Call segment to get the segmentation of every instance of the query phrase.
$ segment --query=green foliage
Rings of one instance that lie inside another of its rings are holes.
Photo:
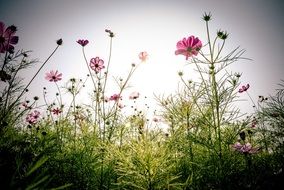
[[[115,169],[118,175],[118,177],[116,185],[117,189],[143,189],[147,190],[160,189],[181,189],[182,184],[178,183],[179,176],[175,170],[175,157],[171,153],[166,145],[163,141],[159,140],[159,134],[152,134],[151,132],[147,132],[140,136],[139,140],[132,140],[126,145],[121,149],[117,149],[115,152],[116,157],[118,158]]]
[[[167,97],[157,98],[160,103],[161,109],[160,115],[164,124],[168,125],[167,132],[152,127],[144,112],[135,110],[130,116],[122,114],[119,98],[108,104],[105,98],[108,81],[112,42],[114,35],[110,30],[106,30],[110,37],[110,49],[109,60],[104,74],[98,72],[92,73],[88,67],[94,90],[91,94],[92,99],[90,105],[79,105],[76,98],[85,84],[82,80],[71,79],[66,84],[65,88],[72,99],[68,107],[63,104],[59,86],[56,84],[58,95],[53,103],[48,103],[44,94],[46,113],[41,121],[26,123],[22,121],[36,108],[37,98],[32,102],[19,109],[22,98],[27,88],[41,69],[62,43],[62,40],[57,42],[57,47],[26,86],[22,85],[21,79],[17,77],[19,71],[31,65],[35,61],[28,61],[26,52],[6,52],[2,62],[1,79],[4,83],[1,93],[0,124],[0,183],[2,189],[96,189],[100,190],[119,189],[139,189],[143,190],[174,189],[190,189],[194,190],[211,189],[274,189],[283,184],[284,154],[283,150],[284,98],[283,83],[276,94],[263,103],[257,113],[242,120],[240,110],[234,107],[234,102],[238,100],[237,91],[240,75],[228,71],[230,64],[241,59],[244,51],[236,48],[223,56],[225,44],[229,33],[219,30],[212,41],[208,23],[211,19],[211,14],[204,14],[208,39],[208,43],[199,50],[200,57],[192,57],[191,62],[199,74],[199,80],[194,82],[186,79],[179,73],[183,85],[178,92]],[[132,65],[126,79],[116,79],[118,90],[116,96],[120,97],[128,86],[129,81],[137,66]],[[255,147],[255,152],[245,151],[244,145]],[[88,63],[83,45],[83,54],[87,67]],[[237,149],[234,145],[237,141],[243,149]],[[56,105],[58,113],[54,114],[53,109]]]

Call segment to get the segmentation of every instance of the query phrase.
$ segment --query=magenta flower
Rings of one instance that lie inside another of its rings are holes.
[[[98,73],[103,69],[105,68],[104,63],[104,61],[98,57],[94,58],[93,57],[90,61],[90,64],[89,64],[92,70],[93,70],[97,73]]]
[[[86,46],[89,42],[88,40],[79,39],[78,41],[77,39],[77,43],[81,45],[82,47]]]
[[[5,29],[5,24],[2,22],[0,22],[0,53],[5,53],[7,51],[11,53],[14,49],[14,45],[18,43],[18,36],[14,36],[14,35],[16,32],[16,27],[13,25],[10,26]]]
[[[139,98],[140,93],[138,92],[133,92],[129,95],[129,99],[134,100],[138,98]]]
[[[178,41],[176,46],[177,48],[177,50],[175,52],[176,55],[180,55],[179,54],[186,56],[186,60],[188,60],[188,58],[194,56],[192,55],[197,56],[198,52],[202,47],[202,43],[197,37],[191,36],[186,39],[187,38],[183,38],[183,40]]]
[[[145,51],[141,52],[139,54],[139,59],[143,62],[145,62],[148,58],[148,53]]]
[[[52,70],[50,72],[46,73],[45,79],[51,82],[56,82],[61,80],[62,78],[62,73],[58,73],[57,69],[55,72]]]
[[[239,90],[239,94],[240,93],[244,92],[248,90],[250,86],[248,83],[246,86],[242,86]]]
[[[57,107],[57,108],[52,109],[51,111],[54,115],[58,115],[63,112],[62,111],[62,110]]]
[[[113,94],[109,99],[109,100],[113,101],[117,101],[122,97],[118,94]]]
[[[38,121],[40,114],[40,112],[36,110],[35,111],[28,114],[26,118],[26,122],[28,122],[30,124],[36,124]]]

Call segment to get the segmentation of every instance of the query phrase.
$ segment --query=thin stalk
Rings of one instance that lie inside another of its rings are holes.
[[[9,106],[7,110],[10,110],[8,111],[12,110],[12,109],[15,105],[17,103],[28,88],[32,82],[39,73],[44,66],[55,53],[59,47],[61,45],[57,45],[57,46],[54,50],[44,62],[32,78],[29,82],[24,88],[22,91],[12,104]],[[3,117],[0,119],[3,120],[5,118],[6,114],[4,111]]]

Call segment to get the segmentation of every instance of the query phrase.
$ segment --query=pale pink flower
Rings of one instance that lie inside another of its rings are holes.
[[[113,101],[117,101],[122,97],[118,94],[113,94],[109,99],[109,100]]]
[[[93,57],[90,61],[90,64],[89,64],[92,70],[93,70],[97,73],[98,73],[103,69],[105,68],[104,63],[104,61],[98,57],[94,58]]]
[[[18,43],[18,36],[14,36],[16,32],[17,29],[16,28],[14,25],[8,26],[10,27],[5,28],[5,24],[2,22],[0,22],[0,53],[5,53],[7,51],[11,53],[12,53],[14,49],[14,45]]]
[[[22,102],[22,104],[20,104],[24,107],[22,108],[28,109],[29,107],[27,102]]]
[[[29,113],[26,118],[26,122],[28,122],[30,124],[36,124],[38,121],[40,114],[40,112],[36,110],[34,110],[34,112]]]
[[[120,102],[117,104],[120,109],[124,108],[126,106]]]
[[[86,46],[89,42],[88,40],[79,39],[78,41],[77,39],[77,43],[81,45],[82,47]]]
[[[145,61],[148,59],[148,53],[145,51],[141,52],[139,54],[139,59],[144,62]]]
[[[242,144],[240,142],[236,142],[233,146],[234,149],[236,150],[240,150],[242,148]]]
[[[250,86],[248,83],[245,87],[244,85],[239,89],[239,93],[240,93],[244,92],[248,90]]]
[[[138,98],[139,98],[140,93],[135,91],[136,92],[133,92],[129,95],[129,99],[134,100]]]
[[[62,73],[58,73],[57,69],[55,72],[52,70],[50,72],[46,73],[45,79],[51,82],[56,82],[61,80],[62,78]]]
[[[186,39],[187,38],[183,38],[183,40],[178,41],[176,46],[177,48],[177,50],[175,52],[176,55],[180,55],[179,54],[186,56],[186,60],[188,60],[188,58],[193,56],[197,56],[197,55],[199,51],[202,47],[202,43],[197,37],[191,36]]]
[[[251,154],[256,153],[260,150],[257,148],[253,148],[251,144],[249,143],[247,143],[243,145],[239,142],[236,143],[232,146],[234,150],[244,154]]]

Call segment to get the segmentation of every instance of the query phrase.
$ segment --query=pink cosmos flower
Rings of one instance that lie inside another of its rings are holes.
[[[234,150],[244,154],[251,154],[256,153],[260,150],[257,148],[253,148],[251,144],[249,143],[247,143],[243,145],[239,142],[236,143],[232,146]]]
[[[57,108],[52,109],[51,111],[54,115],[58,115],[63,112],[62,111],[62,110],[57,107]]]
[[[22,102],[22,104],[20,105],[22,105],[24,109],[28,109],[29,107],[27,102]]]
[[[139,54],[139,59],[143,62],[145,62],[148,58],[148,53],[145,51],[141,52]]]
[[[138,92],[133,92],[129,95],[129,99],[134,100],[138,98],[139,98],[140,93]]]
[[[118,94],[113,94],[109,99],[109,100],[113,101],[117,101],[122,97]]]
[[[77,39],[77,43],[81,45],[82,47],[86,46],[89,42],[88,40],[79,39],[78,41]]]
[[[104,63],[104,61],[98,57],[94,58],[93,57],[90,61],[90,64],[89,64],[92,70],[93,70],[97,73],[98,73],[103,69],[105,68]]]
[[[58,73],[57,69],[55,72],[52,70],[50,72],[46,73],[45,79],[51,82],[56,82],[61,80],[62,78],[62,73]]]
[[[11,52],[13,52],[14,48],[13,44],[14,45],[18,43],[18,36],[14,36],[17,30],[15,26],[13,25],[10,26],[5,29],[5,24],[2,22],[0,22],[0,53],[5,53],[6,51]]]
[[[202,43],[197,37],[191,36],[186,39],[187,38],[183,38],[183,40],[178,41],[176,46],[177,48],[177,50],[175,52],[176,55],[180,55],[179,54],[186,56],[186,60],[188,60],[188,58],[194,56],[192,55],[197,56],[198,52],[202,47]]]
[[[40,114],[40,112],[36,110],[35,111],[28,114],[26,118],[26,122],[28,122],[30,124],[36,124],[38,121]]]
[[[248,83],[246,86],[242,86],[239,90],[239,94],[240,93],[244,92],[248,90],[250,86]]]

